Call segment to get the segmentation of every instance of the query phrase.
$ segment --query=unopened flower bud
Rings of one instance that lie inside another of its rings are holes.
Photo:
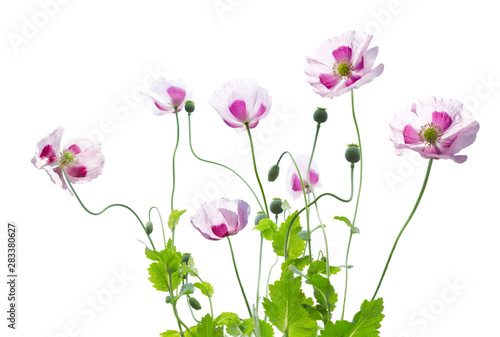
[[[153,225],[151,221],[148,221],[146,224],[145,229],[146,227],[146,232],[149,236],[153,231]]]
[[[186,264],[188,263],[191,256],[191,254],[190,253],[186,253],[184,254],[183,254],[181,263],[186,263]]]
[[[191,297],[189,299],[189,304],[191,307],[192,308],[196,310],[200,310],[201,309],[201,305],[200,304],[195,298]]]
[[[185,102],[185,108],[186,112],[191,113],[195,110],[195,105],[193,101],[189,100]]]
[[[274,198],[272,202],[270,204],[270,209],[273,214],[277,215],[282,213],[283,212],[282,205],[282,200],[278,198]]]
[[[313,114],[313,119],[318,123],[323,123],[327,121],[328,116],[327,112],[325,108],[319,108],[319,106]]]
[[[280,169],[280,167],[276,164],[269,169],[268,176],[268,181],[273,182],[276,180],[279,175]]]
[[[264,212],[259,211],[256,216],[254,221],[256,226],[257,225],[258,225],[260,221],[260,220],[268,218],[267,217]]]
[[[360,153],[359,146],[356,144],[349,144],[348,147],[345,152],[345,157],[347,161],[353,164],[358,162],[360,159]]]

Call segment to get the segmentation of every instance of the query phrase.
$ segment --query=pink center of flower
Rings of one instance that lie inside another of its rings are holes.
[[[212,226],[212,230],[215,235],[221,238],[226,237],[229,233],[227,225],[223,223],[220,223],[222,224]]]
[[[293,174],[292,179],[292,190],[296,192],[298,191],[302,191],[302,186],[300,180],[300,179],[297,174]],[[318,181],[319,180],[319,176],[315,171],[311,170],[310,169],[309,176],[309,181],[311,185],[315,185]],[[306,192],[306,193],[310,193],[310,190],[309,185],[307,181],[304,181],[304,185]]]
[[[167,89],[167,92],[171,99],[174,109],[178,108],[180,106],[184,103],[185,95],[186,97],[186,92],[184,89],[172,86]]]

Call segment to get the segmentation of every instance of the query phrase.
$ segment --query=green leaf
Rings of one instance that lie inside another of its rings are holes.
[[[361,304],[361,309],[354,317],[352,323],[345,321],[338,321],[334,324],[330,322],[326,325],[325,330],[322,331],[321,336],[324,337],[379,337],[379,329],[381,325],[380,323],[384,317],[382,313],[383,309],[383,302],[382,298],[371,301],[366,300]]]
[[[259,223],[253,228],[262,232],[262,236],[267,240],[271,242],[274,234],[278,229],[277,225],[271,220],[269,219],[263,219],[259,221]]]
[[[168,330],[165,332],[160,334],[160,336],[165,337],[181,337],[181,334],[177,331],[172,330]]]
[[[217,328],[217,324],[209,314],[208,314],[202,318],[201,323],[197,325],[197,335],[200,337],[210,337],[223,336],[223,332],[222,328]]]
[[[260,329],[260,336],[263,337],[274,337],[274,330],[271,324],[268,323],[262,320],[261,319],[259,323]]]
[[[314,295],[319,305],[326,309],[334,305],[337,301],[337,295],[334,290],[334,289],[329,280],[325,277],[318,274],[315,274],[306,282],[310,284],[314,287]]]
[[[290,258],[283,263],[281,267],[282,271],[289,268],[291,266],[295,266],[298,270],[302,271],[309,263],[309,255],[307,255],[302,257],[294,259]]]
[[[301,230],[299,218],[298,216],[293,223],[291,228],[290,233],[287,244],[288,258],[296,258],[302,255],[306,245],[304,240],[301,239],[298,234]],[[274,252],[279,256],[284,256],[285,240],[286,235],[289,226],[297,211],[287,217],[286,221],[280,225],[278,232],[275,233],[273,237],[273,244],[272,244]]]
[[[316,260],[311,263],[311,264],[308,269],[307,274],[309,277],[316,274],[322,274],[326,275],[326,262],[322,260]],[[341,271],[341,268],[332,266],[330,266],[330,274],[332,275],[336,274]]]
[[[312,304],[312,300],[306,298],[301,289],[301,277],[294,278],[292,271],[286,270],[281,275],[281,279],[269,286],[271,300],[264,298],[263,306],[268,317],[271,323],[275,326],[282,332],[289,336],[298,337],[311,337],[316,335],[317,327],[316,321],[310,318],[306,309],[300,304]]]
[[[169,216],[168,222],[168,226],[172,231],[178,223],[180,218],[186,211],[187,210],[182,210],[180,211],[176,210],[172,210],[171,214]]]
[[[164,265],[162,264],[156,263],[152,263],[149,268],[148,271],[150,276],[149,279],[153,284],[154,288],[160,291],[165,291],[165,292],[169,291],[169,287],[168,274]]]
[[[232,325],[239,324],[242,322],[241,321],[237,315],[237,314],[230,312],[222,312],[215,320],[217,326],[221,326],[225,325],[227,326]]]
[[[360,233],[360,232],[359,228],[358,228],[354,226],[352,228],[351,226],[351,231],[353,234]]]
[[[194,288],[193,284],[189,283],[185,283],[181,288],[181,289],[176,298],[177,299],[184,295],[188,295],[193,293],[194,292]]]
[[[204,295],[208,297],[212,297],[214,293],[214,290],[211,284],[207,282],[204,282],[200,283],[198,282],[193,284],[194,286],[195,287],[199,289],[202,293]],[[226,325],[225,323],[224,325]]]
[[[348,227],[352,227],[352,225],[349,219],[343,216],[335,216],[334,219],[337,220],[345,222],[348,226]]]

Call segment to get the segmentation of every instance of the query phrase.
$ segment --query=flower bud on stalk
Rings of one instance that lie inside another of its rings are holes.
[[[153,225],[151,221],[148,221],[146,224],[145,229],[146,227],[146,232],[149,236],[153,231]]]
[[[345,152],[345,156],[346,160],[352,164],[357,163],[360,159],[360,153],[359,146],[356,144],[349,144],[348,147]]]
[[[193,101],[189,100],[190,101],[186,101],[184,108],[185,108],[186,112],[191,113],[195,110],[195,105]]]
[[[316,111],[313,114],[313,118],[316,122],[320,124],[326,122],[328,115],[325,108],[320,108],[318,107]]]
[[[280,169],[280,167],[276,164],[269,169],[268,176],[268,181],[273,182],[276,180],[279,175]]]

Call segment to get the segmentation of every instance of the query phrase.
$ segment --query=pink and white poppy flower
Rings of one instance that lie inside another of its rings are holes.
[[[227,236],[231,236],[236,234],[244,228],[247,224],[250,213],[250,206],[244,200],[230,200],[226,198],[223,198],[215,201],[202,204],[200,208],[195,215],[191,217],[191,223],[204,237],[210,240],[221,240]]]
[[[150,91],[156,95],[156,97],[144,94],[144,100],[146,104],[152,111],[154,115],[161,116],[170,113],[180,112],[183,108],[186,101],[190,99],[191,93],[186,90],[186,85],[182,80],[168,81],[165,78],[161,77],[151,84]]]
[[[223,86],[214,92],[209,102],[212,107],[217,111],[225,123],[239,132],[246,130],[247,124],[250,129],[256,127],[261,119],[265,118],[269,113],[272,101],[267,90],[259,86],[254,80],[248,79],[234,79],[223,84]]]
[[[381,75],[385,66],[381,64],[373,68],[378,51],[378,47],[367,49],[373,36],[360,32],[350,31],[340,36],[329,39],[323,42],[312,58],[307,57],[307,63],[305,68],[306,78],[315,92],[324,97],[333,98],[372,81],[375,78]]]
[[[105,160],[100,148],[100,144],[95,144],[86,139],[69,140],[61,150],[60,145],[64,129],[63,127],[58,127],[57,129],[40,141],[38,142],[35,154],[31,161],[35,167],[46,171],[53,182],[58,186],[65,190],[72,195],[63,177],[63,169],[65,172],[68,180],[72,183],[81,183],[93,180],[101,174]]]
[[[401,155],[404,149],[410,149],[419,153],[422,157],[430,159],[451,159],[458,163],[464,163],[467,159],[467,155],[455,155],[460,151],[474,142],[477,133],[479,129],[479,123],[473,119],[472,115],[468,111],[464,109],[463,104],[456,100],[432,97],[425,100],[414,103],[404,111],[398,112],[390,124],[391,130],[391,139],[395,146],[397,155]]]
[[[295,159],[298,168],[304,184],[306,194],[311,193],[311,186],[313,190],[314,189],[321,186],[319,179],[319,173],[318,168],[315,162],[313,161],[310,168],[309,173],[309,179],[307,179],[307,171],[309,163],[310,156],[306,155],[298,155]],[[302,186],[299,175],[297,172],[295,165],[291,163],[288,170],[286,181],[286,187],[290,195],[295,199],[297,199],[303,196],[303,192]]]

